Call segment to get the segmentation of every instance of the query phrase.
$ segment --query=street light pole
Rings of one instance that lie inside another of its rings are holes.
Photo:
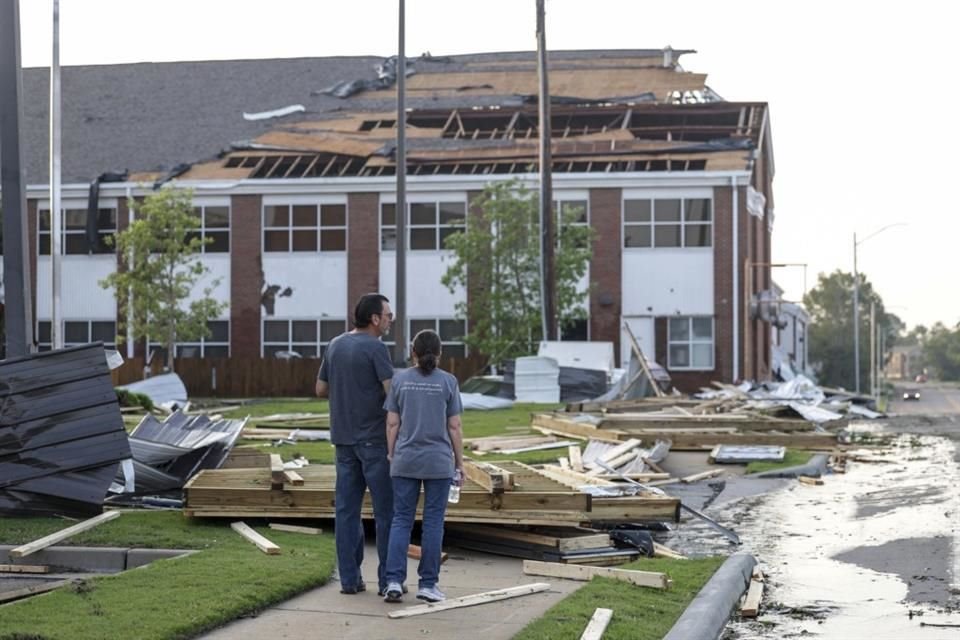
[[[854,353],[855,393],[860,394],[860,368],[859,345],[859,278],[857,264],[857,249],[858,243],[856,237],[856,232],[853,233],[853,257],[854,267],[853,271],[854,281],[853,299],[854,327]]]

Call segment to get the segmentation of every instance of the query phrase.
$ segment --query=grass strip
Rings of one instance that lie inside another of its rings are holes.
[[[673,581],[673,587],[667,591],[636,586],[620,581],[603,578],[595,578],[547,611],[542,617],[532,622],[515,636],[513,640],[566,640],[579,637],[598,607],[613,609],[613,617],[603,636],[604,640],[660,640],[669,630],[692,600],[723,562],[724,558],[715,557],[706,559],[680,560],[653,558],[639,560],[619,567],[625,569],[634,569],[667,573]]]
[[[138,638],[146,640],[186,639],[325,583],[332,573],[335,558],[333,536],[309,536],[270,530],[262,522],[246,521],[283,548],[281,555],[267,556],[232,531],[227,522],[187,520],[178,512],[131,513],[71,539],[70,545],[194,549],[203,551],[186,557],[157,561],[147,566],[111,576],[97,577],[53,592],[0,607],[0,640],[80,640],[109,638]],[[19,544],[63,528],[65,521],[53,518],[5,518],[0,521],[0,544]]]
[[[768,461],[755,461],[747,464],[746,469],[746,474],[758,473],[772,470],[804,465],[814,456],[808,451],[797,450],[788,448],[784,457],[783,461],[776,462]]]

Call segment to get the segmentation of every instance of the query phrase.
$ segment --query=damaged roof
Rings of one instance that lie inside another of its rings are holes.
[[[372,56],[131,64],[63,67],[63,182],[86,182],[107,171],[130,171],[132,180],[156,179],[184,162],[192,165],[180,179],[226,179],[380,175],[393,173],[395,91],[392,84],[392,61]],[[685,72],[677,62],[686,51],[667,49],[550,52],[555,171],[690,170],[748,168],[765,122],[765,103],[725,103],[705,85],[706,75]],[[409,59],[408,98],[411,173],[525,173],[536,160],[537,78],[534,51]],[[29,185],[47,182],[47,122],[48,69],[24,69],[26,171]],[[249,115],[276,112],[287,115],[249,119]]]

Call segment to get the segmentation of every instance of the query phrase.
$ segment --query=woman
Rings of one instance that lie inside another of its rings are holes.
[[[435,332],[427,330],[418,333],[413,340],[414,367],[395,373],[384,408],[387,412],[387,446],[394,492],[394,514],[390,533],[386,574],[387,587],[384,598],[385,602],[401,602],[407,569],[407,555],[411,532],[422,484],[424,497],[421,550],[417,598],[429,602],[443,601],[446,597],[437,587],[442,550],[443,524],[451,481],[462,483],[462,434],[460,416],[462,409],[458,385],[454,376],[437,368],[442,343]]]

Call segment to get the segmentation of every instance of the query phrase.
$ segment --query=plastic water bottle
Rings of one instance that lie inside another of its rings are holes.
[[[450,486],[448,497],[448,503],[455,504],[459,502],[461,490],[461,475],[459,469],[456,470]]]

